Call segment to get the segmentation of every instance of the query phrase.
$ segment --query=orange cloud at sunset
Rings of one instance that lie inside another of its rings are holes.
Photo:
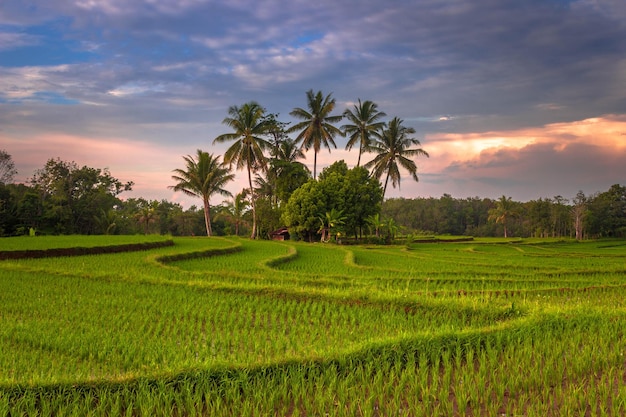
[[[567,147],[577,145],[588,145],[618,153],[626,151],[626,116],[607,116],[566,123],[556,123],[538,127],[508,131],[499,131],[476,133],[444,133],[427,135],[422,146],[432,155],[427,164],[432,169],[440,169],[449,164],[455,162],[474,160],[484,153],[483,157],[498,151],[506,150],[512,152],[529,147],[549,144],[556,151],[564,151]]]
[[[553,196],[559,194],[569,196],[579,190],[592,193],[607,189],[612,184],[626,182],[626,116],[609,115],[604,117],[592,118],[574,122],[549,124],[545,126],[507,131],[493,131],[477,133],[439,133],[427,135],[422,142],[423,148],[430,153],[430,158],[418,161],[420,182],[416,184],[411,182],[408,177],[402,182],[402,191],[394,190],[389,195],[409,197],[413,194],[433,196],[439,196],[445,193],[463,197],[469,196],[494,197],[501,195],[512,195],[522,200]]]

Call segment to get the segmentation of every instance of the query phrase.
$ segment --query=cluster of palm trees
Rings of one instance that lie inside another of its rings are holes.
[[[235,177],[231,172],[232,167],[247,170],[250,199],[253,219],[251,239],[257,236],[257,222],[256,191],[253,185],[253,174],[267,171],[269,161],[265,152],[270,150],[274,159],[294,162],[305,155],[303,151],[314,150],[313,179],[317,179],[317,155],[322,147],[329,149],[336,148],[335,137],[348,136],[346,149],[359,148],[357,167],[361,165],[361,155],[367,152],[376,154],[375,158],[364,165],[379,181],[385,175],[383,196],[390,178],[393,188],[400,185],[400,167],[405,168],[417,182],[417,166],[413,158],[429,154],[420,147],[420,141],[410,136],[416,131],[403,125],[403,120],[395,117],[388,124],[381,120],[387,115],[380,111],[374,102],[360,100],[350,109],[345,110],[342,115],[331,115],[337,103],[331,94],[325,95],[320,91],[309,90],[306,94],[307,108],[294,108],[289,115],[301,121],[288,128],[256,102],[252,101],[239,106],[231,106],[223,123],[231,128],[233,132],[223,134],[215,138],[213,143],[233,142],[224,154],[222,163],[217,157],[198,149],[195,159],[191,156],[184,157],[187,169],[176,169],[172,178],[178,183],[170,188],[203,199],[207,235],[211,235],[209,198],[214,194],[231,195],[223,186]],[[350,122],[340,127],[335,125],[345,118]],[[298,133],[294,141],[287,137],[288,133]],[[279,169],[273,169],[274,174],[279,175]]]

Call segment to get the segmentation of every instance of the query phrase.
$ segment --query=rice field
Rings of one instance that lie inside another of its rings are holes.
[[[215,238],[173,238],[174,245],[132,252],[1,260],[0,265],[0,416],[493,416],[626,416],[626,241],[477,241],[453,243],[417,243],[399,246],[341,246],[295,242],[276,242]],[[70,242],[54,238],[30,238],[34,244],[0,240],[0,251],[116,245],[158,240],[154,237],[137,236],[103,242],[91,237],[76,237]]]

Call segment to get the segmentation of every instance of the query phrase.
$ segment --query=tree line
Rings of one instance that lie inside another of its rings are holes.
[[[400,187],[401,169],[418,181],[416,157],[429,155],[413,135],[415,130],[396,117],[384,122],[385,115],[374,102],[360,100],[341,114],[333,115],[336,103],[330,94],[308,90],[306,108],[294,108],[290,115],[300,121],[291,126],[253,101],[229,108],[223,123],[232,130],[215,138],[213,143],[231,143],[222,157],[199,149],[195,155],[183,156],[184,167],[173,169],[171,189],[197,197],[202,204],[185,210],[177,203],[120,197],[123,192],[132,190],[133,182],[121,183],[106,169],[97,169],[52,158],[24,184],[12,184],[16,171],[7,151],[0,151],[0,235],[6,236],[33,233],[53,234],[156,233],[178,235],[249,234],[251,238],[269,237],[271,231],[286,226],[295,238],[310,240],[357,239],[372,235],[376,239],[392,239],[398,233],[412,234],[423,233],[486,236],[574,236],[578,238],[626,235],[626,190],[617,184],[604,193],[586,197],[581,191],[571,202],[561,196],[521,203],[504,196],[497,200],[475,198],[455,199],[445,193],[441,198],[383,199],[388,186]],[[350,169],[343,161],[338,161],[317,174],[317,155],[322,148],[336,148],[336,136],[347,136],[346,150],[359,149],[357,165]],[[225,187],[234,178],[234,169],[246,171],[249,186],[234,196]],[[300,160],[312,148],[314,157],[312,173]],[[220,204],[210,204],[217,194],[226,199]],[[362,156],[369,153],[375,156],[361,166]]]
[[[560,196],[549,198],[541,198],[525,202],[513,201],[510,197],[502,196],[497,200],[477,197],[457,199],[445,193],[441,198],[389,199],[382,204],[382,215],[395,221],[406,233],[463,235],[481,237],[497,236],[516,237],[546,237],[564,238],[568,237],[580,239],[610,237],[626,237],[626,186],[615,184],[605,191],[586,196],[581,190],[570,200]]]

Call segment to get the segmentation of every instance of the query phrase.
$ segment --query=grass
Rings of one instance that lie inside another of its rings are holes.
[[[23,236],[7,238],[0,238],[0,251],[35,250],[81,247],[91,247],[121,245],[128,244],[154,242],[161,242],[167,240],[168,237],[156,235],[96,235],[92,236],[78,235],[62,235],[60,236],[39,236],[33,237],[27,236]]]
[[[626,246],[623,241],[577,242],[542,241],[429,243],[400,246],[339,246],[293,242],[280,243],[231,238],[176,238],[174,246],[126,253],[0,261],[0,415],[217,415],[451,416],[456,415],[626,415],[626,296]],[[67,242],[47,238],[49,247],[64,247]]]

